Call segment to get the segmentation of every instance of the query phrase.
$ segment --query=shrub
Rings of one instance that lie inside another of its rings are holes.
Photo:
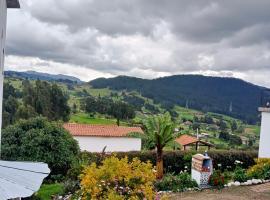
[[[94,163],[84,169],[83,173],[81,176],[81,185],[82,195],[83,199],[105,199],[114,200],[121,199],[119,200],[128,199],[153,199],[155,195],[154,188],[154,183],[156,176],[154,171],[150,162],[145,163],[136,158],[129,162],[127,157],[120,159],[114,156],[106,158],[99,167]]]
[[[193,181],[189,173],[185,172],[177,175],[171,174],[166,174],[163,178],[163,179],[156,182],[155,186],[158,191],[169,191],[178,192],[182,192],[189,188],[199,187],[194,179]]]
[[[239,160],[243,162],[242,167],[245,169],[255,164],[254,160],[257,156],[257,152],[251,151],[219,151],[209,151],[208,154],[213,160],[214,168],[218,169],[218,164],[222,164],[220,168],[222,171],[227,170],[233,171],[236,167],[235,160]],[[182,171],[186,170],[186,166],[188,167],[187,170],[190,171],[191,161],[192,156],[198,152],[192,151],[165,151],[163,155],[164,157],[164,171],[167,173],[171,173],[178,174]],[[154,151],[144,151],[140,152],[131,152],[115,153],[116,157],[121,158],[127,156],[130,161],[135,157],[139,158],[143,162],[149,161],[153,164],[157,163],[156,162],[156,156]],[[82,155],[88,158],[89,163],[96,162],[98,166],[104,155],[97,153],[93,153],[83,152]]]
[[[71,166],[72,161],[78,157],[79,153],[79,148],[77,143],[68,132],[63,129],[62,126],[56,123],[52,123],[48,122],[45,118],[38,117],[33,119],[20,121],[14,125],[9,126],[3,130],[2,139],[2,159],[8,160],[27,161],[35,161],[44,162],[48,164],[51,170],[51,177],[61,177],[66,174],[66,173]]]
[[[237,166],[234,171],[233,178],[234,181],[244,182],[248,180],[248,179],[246,172],[247,171],[242,168],[243,167]]]
[[[223,188],[226,183],[225,178],[221,171],[219,170],[215,170],[212,175],[211,175],[209,180],[209,184],[214,187]]]
[[[264,158],[259,158],[261,159],[256,159],[256,165],[255,165],[251,167],[247,170],[247,175],[252,178],[265,179],[270,179],[270,159]]]

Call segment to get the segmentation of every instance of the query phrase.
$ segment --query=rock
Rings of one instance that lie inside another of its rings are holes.
[[[235,183],[234,181],[234,186],[240,186],[242,184],[238,181],[236,181]]]
[[[247,183],[247,185],[252,185],[252,180],[249,180],[245,183]]]
[[[229,184],[228,182],[228,187],[231,187],[233,183],[231,181]]]
[[[252,184],[258,184],[259,183],[258,179],[252,179]]]

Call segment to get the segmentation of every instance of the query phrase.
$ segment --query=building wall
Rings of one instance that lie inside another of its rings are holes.
[[[270,112],[262,112],[262,117],[261,128],[260,139],[259,154],[259,158],[270,158]]]
[[[3,82],[4,64],[4,52],[6,33],[6,21],[7,11],[6,0],[0,0],[0,145],[1,143],[1,136],[2,118],[2,108],[3,90]]]
[[[100,137],[80,136],[74,136],[74,138],[78,141],[80,148],[82,151],[95,152],[101,152],[106,145],[106,152],[117,152],[136,151],[140,151],[141,149],[141,139],[139,138],[118,137]]]

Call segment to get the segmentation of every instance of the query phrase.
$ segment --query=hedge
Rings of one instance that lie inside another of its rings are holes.
[[[221,170],[226,170],[224,169],[233,170],[235,167],[235,161],[238,160],[243,162],[242,168],[247,168],[255,164],[254,158],[257,158],[258,153],[255,151],[223,151],[225,150],[220,151],[216,150],[217,151],[209,151],[208,154],[213,160],[214,168],[221,168]],[[189,171],[191,168],[191,162],[192,156],[198,152],[192,151],[165,151],[164,154],[164,168],[165,172],[178,173],[187,169]],[[156,156],[155,151],[144,151],[140,152],[123,152],[113,153],[119,158],[127,156],[131,160],[137,156],[141,161],[149,161],[155,165],[156,161]],[[85,161],[86,158],[89,163],[94,162],[99,165],[103,158],[111,155],[109,154],[91,153],[87,152],[83,152],[81,155]],[[217,166],[221,164],[221,167]]]

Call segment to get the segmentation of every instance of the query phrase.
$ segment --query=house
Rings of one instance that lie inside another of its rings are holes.
[[[199,138],[184,134],[185,135],[182,135],[175,140],[177,143],[181,145],[183,151],[184,150],[188,150],[192,148],[190,147],[195,147],[196,152],[199,148],[199,146],[204,146],[208,147],[208,149],[209,151],[211,147],[213,147],[215,146],[207,142],[200,140]]]
[[[67,123],[62,126],[68,131],[69,131],[73,138],[77,140],[81,150],[91,152],[101,152],[105,148],[105,152],[118,152],[137,151],[141,151],[141,138],[135,137],[131,137],[129,133],[136,133],[143,134],[142,128],[138,127],[130,127],[111,125],[97,125],[83,124],[71,123]]]
[[[259,152],[259,158],[270,158],[270,136],[269,132],[270,128],[270,110],[269,105],[267,102],[266,106],[258,108],[261,113],[261,126],[260,135]]]
[[[240,136],[241,140],[243,145],[248,145],[249,143],[249,138],[248,138],[244,136]]]

